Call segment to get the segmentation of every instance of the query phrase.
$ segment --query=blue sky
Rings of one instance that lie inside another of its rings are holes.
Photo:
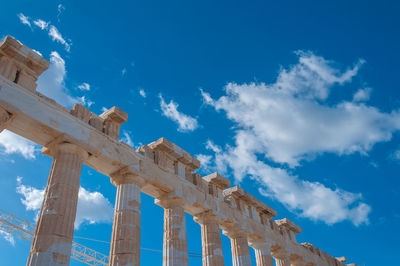
[[[400,70],[399,3],[394,1],[229,1],[31,1],[15,1],[3,2],[0,20],[0,36],[11,35],[29,47],[38,51],[52,64],[39,80],[38,90],[68,107],[79,101],[98,114],[114,105],[129,113],[129,120],[121,129],[122,140],[136,147],[165,137],[199,158],[204,166],[199,170],[202,175],[217,171],[278,211],[278,218],[288,217],[304,229],[297,241],[311,243],[334,256],[345,256],[359,265],[393,265],[400,259],[397,228],[400,222],[400,181],[398,175],[400,168],[400,93],[397,77]],[[52,160],[41,154],[39,147],[4,131],[0,136],[0,184],[2,188],[0,208],[34,222]],[[106,177],[85,166],[82,171],[79,207],[75,235],[106,241],[110,239],[115,189]],[[142,195],[142,247],[162,250],[163,212],[150,197]],[[4,265],[24,265],[29,252],[29,242],[19,239],[11,239],[2,233],[0,240],[0,257]],[[200,227],[187,215],[189,251],[201,253]],[[162,253],[143,250],[141,257],[142,265],[161,265]],[[75,239],[81,243],[108,255],[108,245],[104,243]],[[223,237],[226,266],[230,264],[230,246],[228,238]],[[201,259],[191,258],[190,265],[201,265]]]

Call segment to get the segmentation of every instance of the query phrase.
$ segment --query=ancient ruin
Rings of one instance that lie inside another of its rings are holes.
[[[175,144],[163,138],[136,150],[118,139],[120,126],[127,121],[129,115],[115,106],[98,116],[79,103],[70,110],[36,91],[36,81],[39,75],[48,68],[49,63],[36,52],[9,36],[0,43],[0,131],[7,129],[44,147],[43,153],[53,158],[44,198],[28,259],[26,265],[69,265],[82,163],[109,177],[117,190],[109,261],[111,265],[140,265],[141,191],[155,198],[155,203],[164,208],[163,266],[188,266],[188,256],[185,212],[191,214],[201,227],[203,266],[224,266],[220,231],[230,238],[233,266],[251,266],[249,247],[255,250],[257,266],[278,266],[345,265],[346,257],[335,258],[310,244],[296,242],[296,235],[302,232],[300,227],[287,219],[271,220],[277,212],[239,187],[231,187],[229,180],[216,173],[204,177],[192,172],[200,167],[200,162]]]

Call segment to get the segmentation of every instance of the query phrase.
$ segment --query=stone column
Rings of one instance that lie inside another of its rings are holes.
[[[278,250],[273,252],[272,255],[274,257],[276,264],[276,266],[289,266],[291,265],[290,261],[289,254],[281,248]]]
[[[289,257],[285,257],[281,258],[275,258],[276,264],[276,266],[288,266],[292,265],[290,263]]]
[[[271,254],[270,247],[271,245],[266,241],[259,240],[250,244],[255,251],[256,261],[257,266],[273,266],[273,260]]]
[[[127,265],[132,266],[136,266],[140,265],[140,232],[141,200],[141,191],[140,187],[134,179],[135,175],[128,175],[122,175],[112,176],[111,182],[117,186],[117,190],[114,215],[113,227],[111,240],[109,265],[114,266],[122,266]]]
[[[185,217],[184,209],[182,200],[177,198],[172,199],[168,199],[156,200],[156,203],[164,208],[164,232],[163,255],[163,266],[188,266],[188,260],[187,239]]]
[[[0,108],[0,133],[6,128],[7,124],[8,120],[9,122],[10,117],[9,113],[4,109],[1,106]]]
[[[230,239],[231,241],[232,258],[232,262],[233,266],[251,266],[251,259],[248,245],[248,241],[246,232],[240,231],[229,231],[225,233]]]
[[[193,219],[201,225],[202,249],[202,257],[203,266],[223,266],[224,264],[222,248],[222,244],[219,225],[218,221],[216,216],[209,213],[205,213],[198,216]]]
[[[33,240],[27,265],[31,266],[64,265],[69,265],[77,206],[80,183],[80,178],[82,163],[88,156],[87,152],[73,144],[63,143],[56,145],[49,150],[54,158],[46,188],[42,205]]]

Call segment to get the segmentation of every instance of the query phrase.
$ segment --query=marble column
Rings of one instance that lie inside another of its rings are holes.
[[[251,260],[248,243],[247,235],[245,232],[241,231],[229,231],[225,233],[230,239],[231,240],[232,262],[233,266],[251,266]]]
[[[30,251],[30,255],[27,262],[27,266],[69,265],[72,243],[80,183],[80,176],[82,167],[82,163],[88,156],[87,152],[73,144],[64,143],[55,145],[49,152],[54,158],[46,188],[43,202]]]
[[[260,241],[254,242],[251,245],[255,252],[256,260],[256,265],[259,266],[273,266],[273,260],[271,254],[270,247],[271,245],[266,241],[258,240]]]
[[[284,257],[280,258],[275,258],[276,262],[276,266],[288,266],[292,265],[290,263],[289,257]]]
[[[272,254],[275,260],[276,266],[289,266],[291,265],[290,261],[289,254],[281,248],[277,251],[274,251]]]
[[[194,220],[199,223],[201,227],[202,247],[202,258],[203,266],[223,266],[224,262],[222,248],[222,244],[220,230],[217,218],[216,216],[208,213],[204,213],[197,216]]]
[[[113,184],[117,186],[112,235],[111,240],[109,266],[136,266],[140,265],[140,237],[141,203],[141,189],[139,185],[134,182],[134,175],[128,175],[113,177],[111,180]]]
[[[164,208],[164,231],[163,254],[163,266],[188,266],[188,260],[187,239],[185,217],[184,209],[182,200],[177,198],[172,199],[168,199],[156,200],[156,203]]]
[[[0,133],[5,129],[8,121],[9,121],[10,117],[9,113],[4,109],[0,107]]]

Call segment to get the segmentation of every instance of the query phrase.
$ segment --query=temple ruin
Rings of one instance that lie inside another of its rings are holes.
[[[188,266],[188,256],[185,212],[190,214],[201,227],[202,251],[203,266],[224,266],[221,238],[221,232],[231,239],[232,262],[234,266],[251,266],[250,246],[255,250],[257,266],[336,266],[345,265],[346,257],[335,258],[309,243],[298,243],[295,236],[303,230],[289,219],[270,220],[277,215],[276,211],[254,197],[238,186],[232,187],[229,180],[216,173],[203,177],[194,171],[200,167],[200,162],[178,146],[163,138],[136,149],[119,140],[119,131],[121,124],[127,122],[128,115],[116,106],[99,115],[93,113],[81,104],[75,104],[70,110],[35,90],[37,78],[49,67],[49,63],[40,55],[8,35],[0,44],[0,132],[6,129],[43,146],[42,152],[53,158],[44,198],[27,262],[28,266],[69,265],[80,182],[81,169],[84,164],[109,177],[117,189],[109,259],[109,265],[140,265],[141,191],[153,197],[156,204],[164,208],[163,266]]]

